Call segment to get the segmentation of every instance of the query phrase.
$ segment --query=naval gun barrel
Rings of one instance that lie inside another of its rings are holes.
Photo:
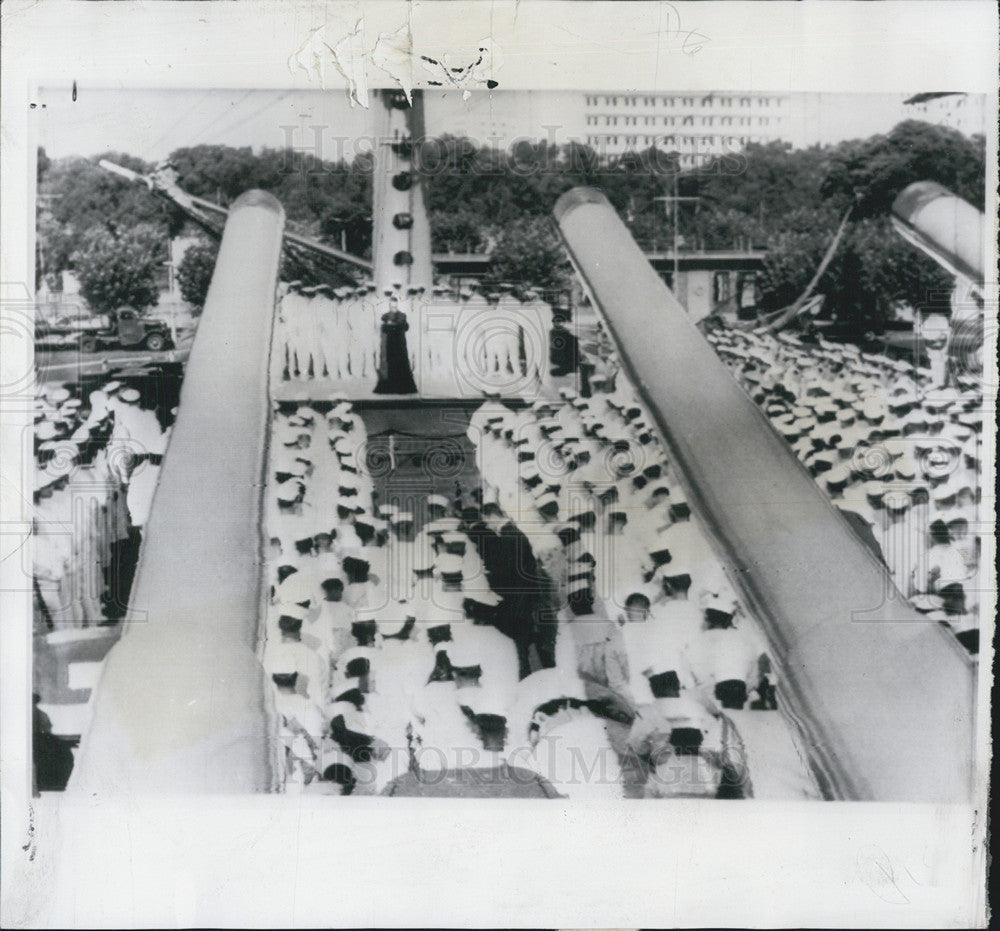
[[[283,208],[271,194],[252,189],[231,205],[198,332],[187,365],[178,412],[162,467],[150,517],[144,529],[140,559],[121,640],[110,650],[94,694],[91,722],[84,734],[68,790],[101,797],[149,794],[267,792],[281,785],[276,718],[258,652],[264,605],[260,567],[262,563],[263,483],[270,411],[268,365],[284,219]]]
[[[899,194],[893,203],[891,217],[894,227],[901,236],[933,259],[952,274],[965,281],[981,295],[984,284],[983,252],[985,229],[985,215],[972,205],[935,181],[922,181],[910,185]]]
[[[879,564],[720,360],[650,264],[605,196],[592,188],[576,188],[562,195],[553,211],[574,267],[606,322],[634,385],[660,428],[672,456],[719,545],[731,578],[759,614],[780,668],[783,700],[804,734],[813,766],[827,796],[852,800],[955,802],[970,799],[975,701],[973,668],[937,623],[927,621],[905,602]]]

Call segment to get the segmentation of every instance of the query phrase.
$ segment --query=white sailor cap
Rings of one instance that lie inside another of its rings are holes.
[[[881,502],[889,489],[885,482],[874,480],[864,482],[863,486],[864,492],[869,501],[876,502]]]
[[[275,616],[279,618],[285,616],[293,619],[299,621],[305,620],[308,614],[308,609],[304,607],[296,601],[281,601],[275,607]]]
[[[457,580],[461,579],[463,575],[463,558],[457,555],[445,553],[438,556],[435,562],[435,569],[442,578],[447,577]]]
[[[547,511],[553,513],[557,513],[559,509],[559,496],[553,492],[548,492],[541,495],[536,502],[536,506],[539,511]]]
[[[446,496],[438,494],[432,494],[427,496],[426,503],[428,507],[434,507],[444,509],[448,509],[450,506],[450,502]]]
[[[277,487],[277,492],[276,494],[278,502],[287,503],[295,501],[303,491],[303,486],[300,480],[296,478],[292,478],[280,483]]]
[[[469,668],[481,664],[483,657],[483,652],[477,639],[464,636],[460,636],[448,643],[444,648],[452,665],[459,668]]]
[[[456,691],[456,700],[460,707],[468,708],[473,715],[493,715],[505,718],[510,702],[510,696],[506,691],[486,686],[467,686]]]
[[[395,525],[414,522],[414,516],[411,512],[398,510],[389,515],[389,520],[390,524]]]
[[[906,510],[910,507],[911,501],[909,494],[905,491],[897,489],[891,489],[883,495],[883,504],[889,510],[895,512],[900,512]]]
[[[412,556],[412,571],[417,572],[427,572],[435,567],[437,557],[430,546],[419,546],[414,549]]]
[[[535,478],[539,477],[540,473],[537,464],[534,460],[527,460],[519,465],[519,474],[522,479],[529,481]]]
[[[835,464],[824,474],[823,479],[827,486],[831,488],[841,487],[850,482],[852,474],[852,470],[849,463],[844,462]]]
[[[308,469],[308,464],[300,459],[294,459],[289,462],[284,464],[280,471],[285,472],[296,477],[304,477]]]
[[[344,722],[348,729],[364,733],[367,729],[364,713],[360,711],[354,704],[348,701],[340,700],[331,703],[327,708],[327,718],[333,719],[339,716],[344,718]]]
[[[36,469],[34,473],[34,491],[37,492],[49,487],[57,481],[58,477],[52,475],[44,469]]]
[[[864,399],[860,409],[863,416],[869,420],[879,420],[883,419],[886,413],[886,407],[883,399],[877,396],[873,395]]]
[[[139,391],[133,388],[126,388],[118,393],[121,400],[127,403],[135,403],[139,401],[140,397]]]
[[[721,590],[714,591],[708,590],[703,590],[700,600],[701,607],[706,610],[715,610],[727,614],[731,614],[735,612],[738,606],[738,601],[734,593],[727,587],[722,587]]]
[[[931,493],[931,498],[937,503],[943,503],[956,496],[958,492],[958,488],[950,482],[946,481],[932,488]]]
[[[292,445],[298,442],[300,436],[309,436],[309,430],[305,428],[289,423],[282,423],[277,426],[274,432],[277,441],[283,445]]]

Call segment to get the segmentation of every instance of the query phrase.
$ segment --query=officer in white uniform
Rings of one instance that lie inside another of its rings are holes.
[[[69,587],[70,561],[72,557],[71,540],[69,534],[70,526],[65,522],[68,516],[65,491],[57,491],[55,486],[59,481],[42,470],[36,476],[33,516],[35,551],[33,567],[35,584],[54,629],[65,626],[74,620],[72,599]]]
[[[154,411],[139,407],[140,394],[136,389],[128,388],[118,392],[118,401],[114,404],[115,418],[115,431],[120,439],[126,439],[134,455],[133,463],[128,475],[127,505],[132,526],[141,529],[145,524],[151,509],[162,461],[166,448],[167,437]]]
[[[493,310],[493,306],[479,291],[467,289],[462,292],[463,301],[459,313],[458,324],[462,337],[456,344],[455,363],[460,386],[466,386],[480,390],[492,378],[488,364],[488,359],[483,337],[489,332]]]
[[[370,363],[366,358],[371,345],[370,333],[373,325],[372,312],[363,296],[355,289],[345,300],[344,308],[348,331],[348,354],[351,378],[356,380],[365,377],[369,372]]]
[[[649,761],[652,768],[643,794],[648,798],[692,797],[696,798],[747,797],[752,794],[741,743],[734,727],[711,703],[695,698],[681,689],[675,675],[653,674],[649,685],[655,697],[652,703],[641,706],[628,736],[628,747],[641,758]]]
[[[307,365],[307,359],[303,352],[302,337],[302,306],[304,298],[301,292],[302,282],[294,281],[289,284],[289,289],[282,299],[281,306],[281,317],[284,322],[284,330],[286,335],[287,357],[288,370],[290,379],[296,379],[306,371]]]
[[[758,690],[763,672],[771,668],[765,645],[755,633],[749,623],[735,625],[734,618],[738,605],[733,596],[725,593],[719,595],[709,594],[704,600],[706,626],[688,653],[689,662],[696,681],[706,694],[718,700],[723,707],[742,711],[750,692]]]
[[[500,338],[497,343],[498,353],[498,377],[504,380],[521,375],[520,352],[520,333],[522,318],[520,301],[510,292],[500,294],[497,305],[497,314],[501,327]]]
[[[325,283],[317,286],[309,302],[309,323],[311,331],[312,354],[314,362],[314,378],[335,377],[336,363],[329,353],[331,319],[332,291]]]

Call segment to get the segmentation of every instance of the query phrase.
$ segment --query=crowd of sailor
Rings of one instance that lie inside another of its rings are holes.
[[[755,622],[730,586],[641,405],[621,387],[613,393],[579,398],[573,390],[517,408],[489,399],[471,416],[467,433],[477,452],[482,482],[479,488],[383,500],[368,469],[366,423],[343,395],[329,402],[275,404],[268,476],[269,593],[263,656],[284,738],[287,791],[378,794],[404,773],[433,774],[505,766],[537,773],[563,794],[623,797],[742,797],[752,792],[741,741],[731,717],[738,709],[768,711],[778,704],[776,672]]]
[[[544,377],[549,328],[552,320],[551,307],[533,291],[517,291],[511,287],[485,292],[473,286],[455,288],[442,284],[429,289],[396,283],[379,291],[371,282],[351,286],[309,285],[294,281],[280,283],[273,358],[272,382],[328,379],[335,382],[372,381],[378,374],[382,317],[391,310],[403,313],[409,325],[408,342],[411,371],[441,378],[463,375],[473,380],[502,383],[522,375]]]
[[[826,339],[808,343],[787,332],[777,336],[716,326],[708,331],[707,338],[818,483],[886,565],[898,590],[918,611],[950,627],[972,655],[978,653],[979,561],[984,525],[979,519],[980,472],[983,395],[969,379],[943,387],[944,374]]]
[[[149,514],[169,433],[154,410],[144,406],[139,389],[110,379],[99,387],[85,393],[79,384],[40,383],[34,407],[34,446],[35,464],[32,518],[34,538],[33,574],[37,608],[48,630],[85,626],[118,619],[125,609],[121,564],[126,549],[135,548]]]

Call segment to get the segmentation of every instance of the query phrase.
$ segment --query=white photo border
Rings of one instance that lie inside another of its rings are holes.
[[[448,2],[241,0],[237,3],[48,0],[44,3],[9,0],[3,4],[2,189],[0,260],[2,474],[0,478],[0,610],[3,890],[1,923],[5,926],[543,926],[983,926],[992,647],[984,648],[980,658],[978,755],[981,793],[969,806],[754,803],[732,810],[724,804],[617,805],[499,802],[304,798],[60,800],[31,798],[29,742],[31,653],[30,594],[21,583],[31,557],[21,493],[31,475],[19,441],[31,413],[8,388],[32,370],[30,337],[10,335],[6,311],[33,295],[35,129],[30,104],[38,86],[317,89],[316,79],[288,61],[318,28],[334,42],[362,25],[367,45],[408,23],[417,53],[466,55],[486,37],[503,52],[499,89],[858,91],[957,90],[987,94],[996,112],[997,12],[990,0],[750,2]],[[988,214],[996,222],[996,124],[988,127]],[[993,487],[995,424],[987,418],[983,446],[991,451],[984,486]],[[332,63],[323,74],[327,90],[341,93],[347,81]],[[367,78],[371,87],[390,85],[387,73],[369,64]],[[996,326],[988,328],[984,359],[996,359]],[[996,540],[987,534],[982,564],[994,565]],[[990,236],[985,268],[996,269],[995,236]]]

